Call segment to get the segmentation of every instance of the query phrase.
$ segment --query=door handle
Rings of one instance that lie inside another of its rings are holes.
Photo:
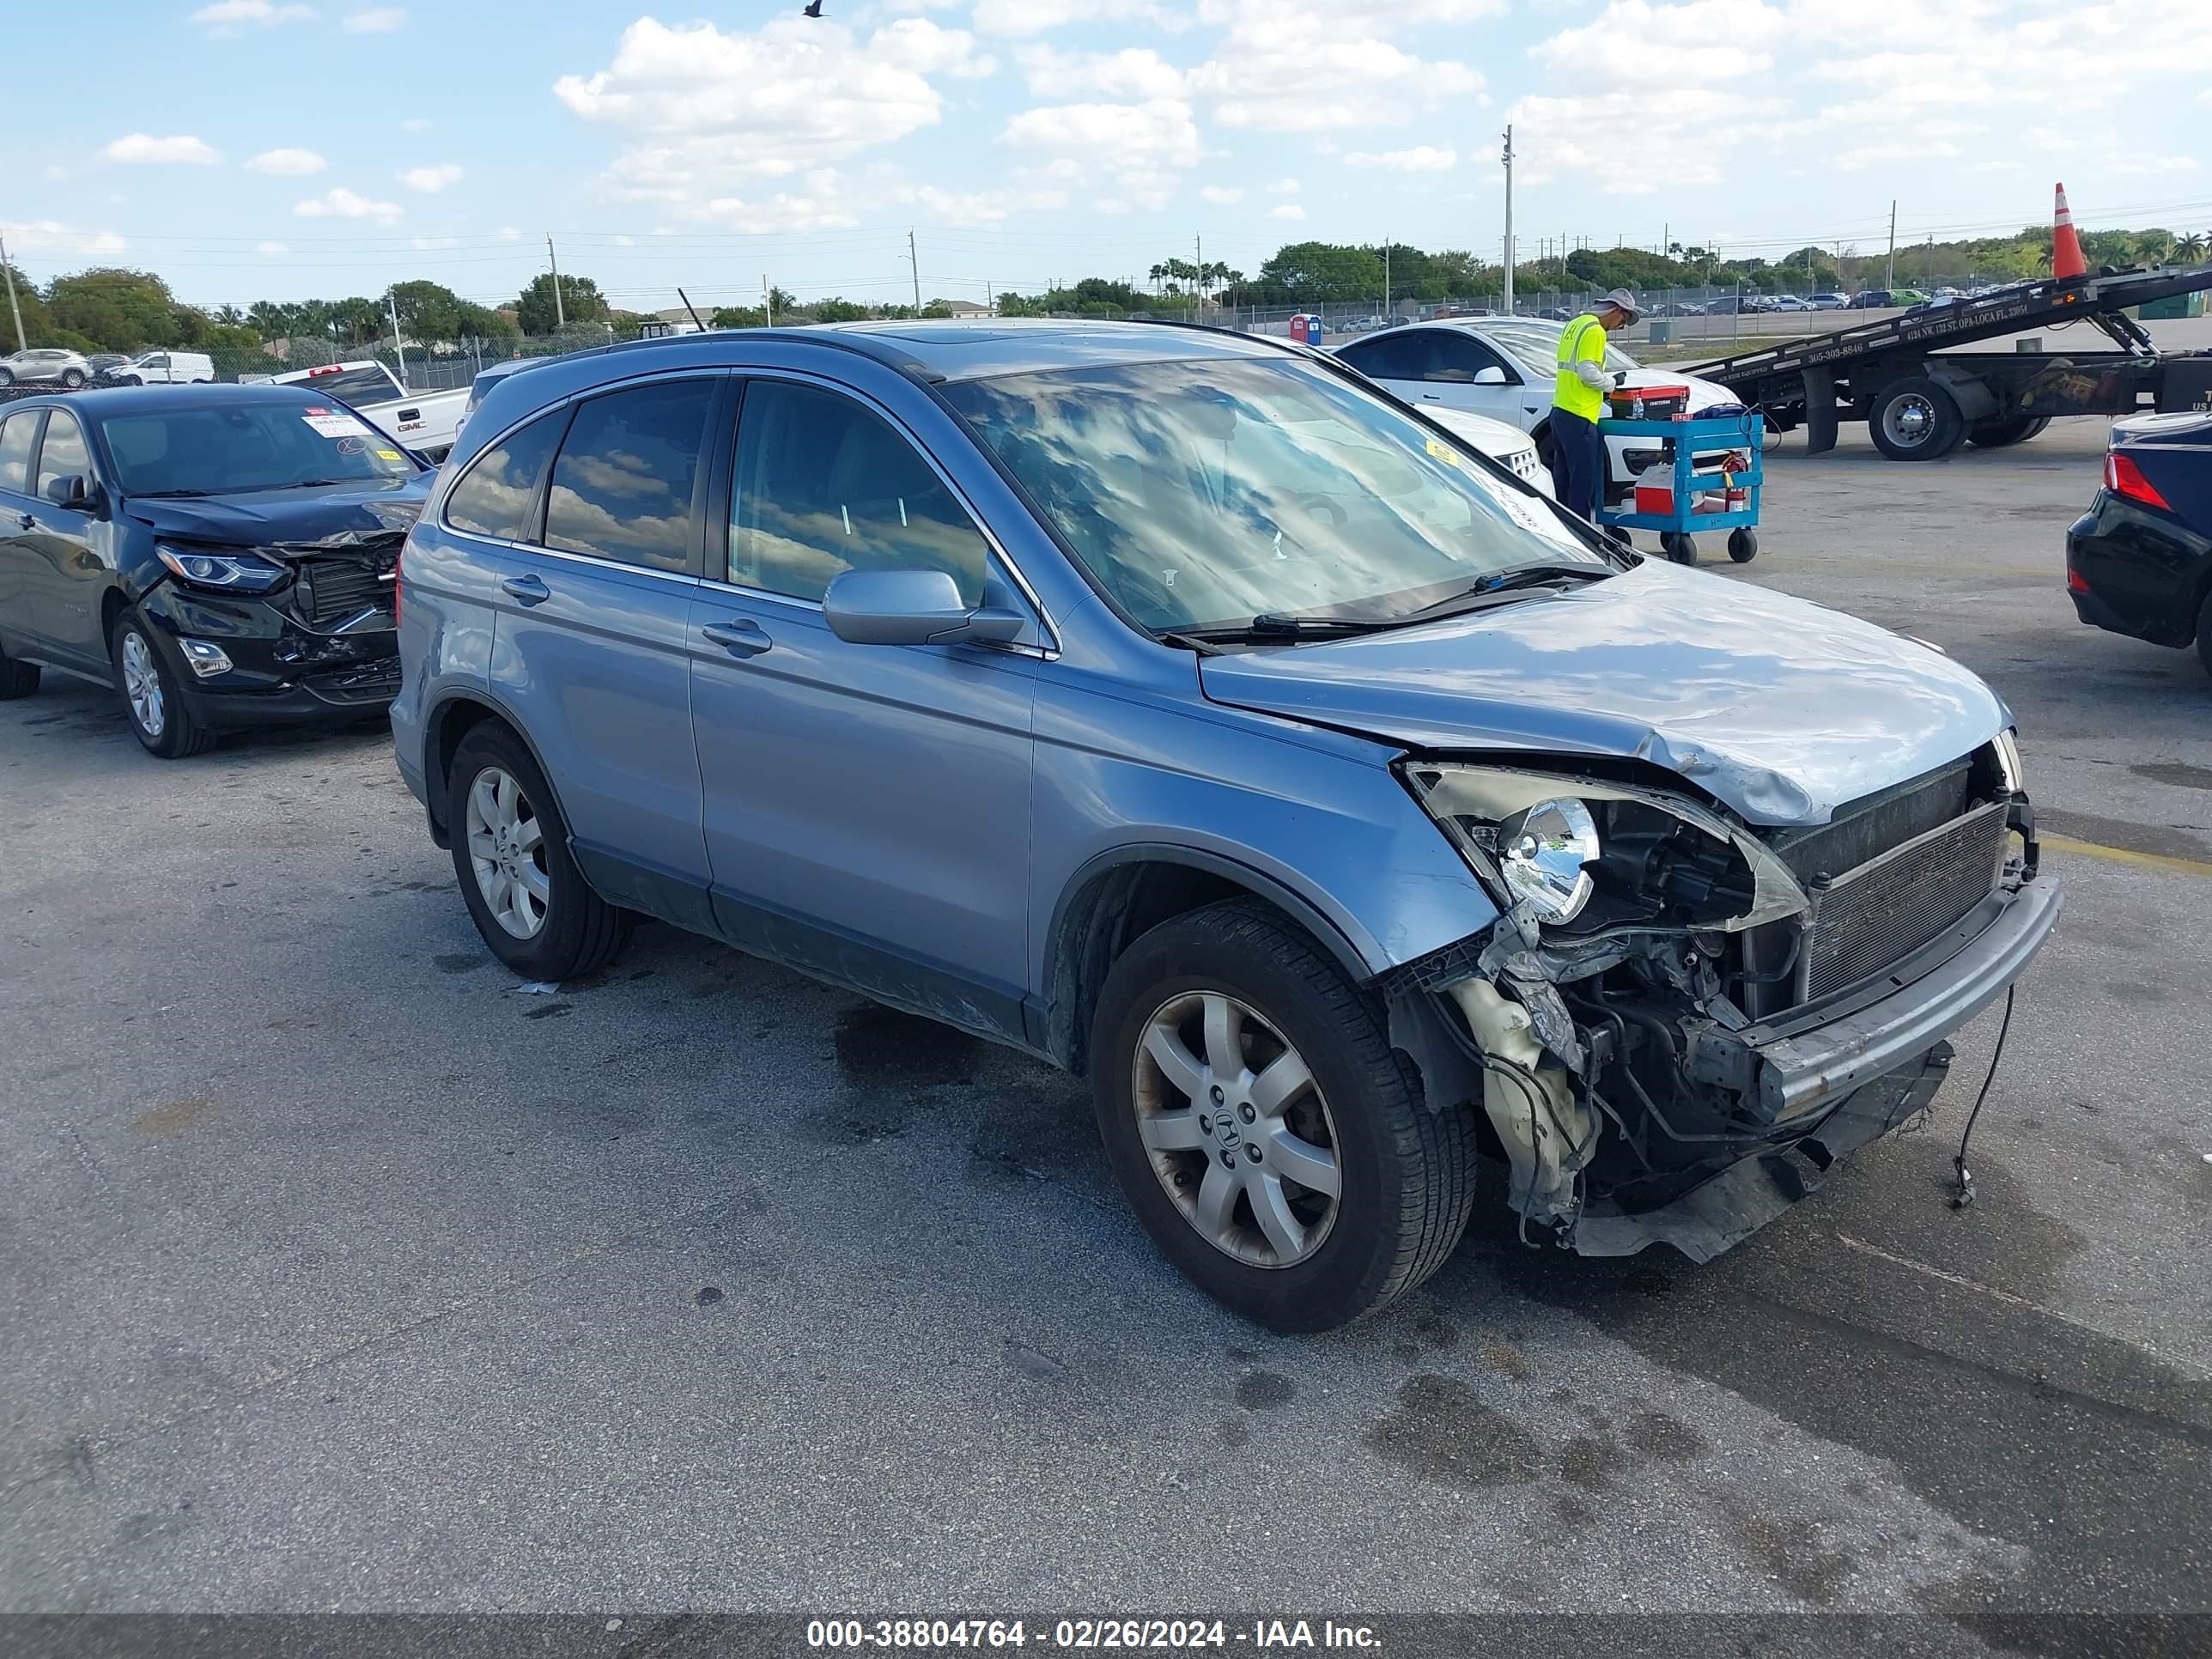
[[[700,631],[707,640],[723,647],[733,656],[747,658],[764,653],[772,647],[772,641],[764,630],[749,619],[736,622],[708,623]]]
[[[419,408],[404,408],[398,410],[398,418],[403,421],[420,419]]]
[[[1422,401],[1443,402],[1440,394],[1423,393],[1419,395]]]
[[[501,584],[503,591],[526,606],[533,606],[551,598],[550,591],[541,579],[532,574],[504,579]]]

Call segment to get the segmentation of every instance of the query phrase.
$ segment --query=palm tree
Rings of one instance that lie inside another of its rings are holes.
[[[2203,255],[2207,248],[2207,238],[2200,233],[2190,232],[2183,234],[2173,243],[2172,251],[2175,257],[2186,262],[2195,262]]]

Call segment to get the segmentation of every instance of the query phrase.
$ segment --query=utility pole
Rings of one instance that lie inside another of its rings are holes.
[[[763,279],[764,319],[766,325],[772,327],[774,324],[773,311],[773,289],[768,275],[764,272]]]
[[[1512,129],[1510,124],[1504,131],[1501,160],[1504,173],[1504,194],[1503,254],[1504,273],[1503,302],[1505,313],[1510,316],[1514,312],[1514,278],[1515,249],[1512,220],[1512,169],[1514,159]]]
[[[549,262],[551,270],[553,292],[556,312],[556,330],[565,330],[565,315],[553,240],[550,233],[546,239],[549,254]]]
[[[918,270],[918,256],[916,252],[915,233],[909,228],[909,260],[913,280],[914,307],[918,318],[922,308]]]
[[[393,290],[387,289],[387,304],[393,326],[395,350],[398,358],[398,379],[403,387],[406,385],[406,368],[403,338],[396,307],[396,300]]]
[[[1897,204],[1893,198],[1890,217],[1888,251],[1886,268],[1885,288],[1894,289],[1894,270],[1896,212]]]
[[[4,270],[10,308],[18,343],[18,350],[28,350],[14,281],[12,266],[8,261],[3,238],[0,238],[0,270]]]
[[[1390,309],[1391,283],[1391,245],[1389,234],[1386,232],[1383,264],[1384,267],[1383,313],[1387,317]]]

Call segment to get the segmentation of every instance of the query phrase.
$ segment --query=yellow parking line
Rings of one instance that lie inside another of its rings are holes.
[[[2130,865],[2198,877],[2212,878],[2212,862],[2116,848],[2046,833],[2038,836],[2041,848],[2100,858]]]

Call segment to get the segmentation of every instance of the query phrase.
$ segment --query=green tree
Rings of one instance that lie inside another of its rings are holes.
[[[1304,303],[1366,300],[1380,297],[1383,284],[1382,262],[1376,250],[1311,241],[1285,246],[1262,264],[1254,282],[1257,303]]]
[[[19,343],[15,334],[15,317],[0,311],[0,355],[13,352],[24,343],[33,347],[58,343],[45,337],[54,326],[38,289],[21,268],[9,262],[5,268],[7,276],[12,279],[16,308],[21,313],[24,339]],[[4,283],[0,283],[0,305],[5,305],[8,292]]]
[[[759,327],[764,325],[765,319],[762,307],[722,307],[714,308],[708,319],[710,325],[716,329],[730,329]]]
[[[44,295],[52,325],[96,342],[102,350],[125,350],[192,344],[207,323],[202,313],[178,303],[163,278],[151,273],[118,268],[100,268],[53,279]]]
[[[515,307],[520,331],[529,336],[554,332],[562,316],[569,323],[605,321],[609,307],[592,278],[563,274],[560,279],[560,300],[557,312],[550,272],[539,274],[522,290]]]

